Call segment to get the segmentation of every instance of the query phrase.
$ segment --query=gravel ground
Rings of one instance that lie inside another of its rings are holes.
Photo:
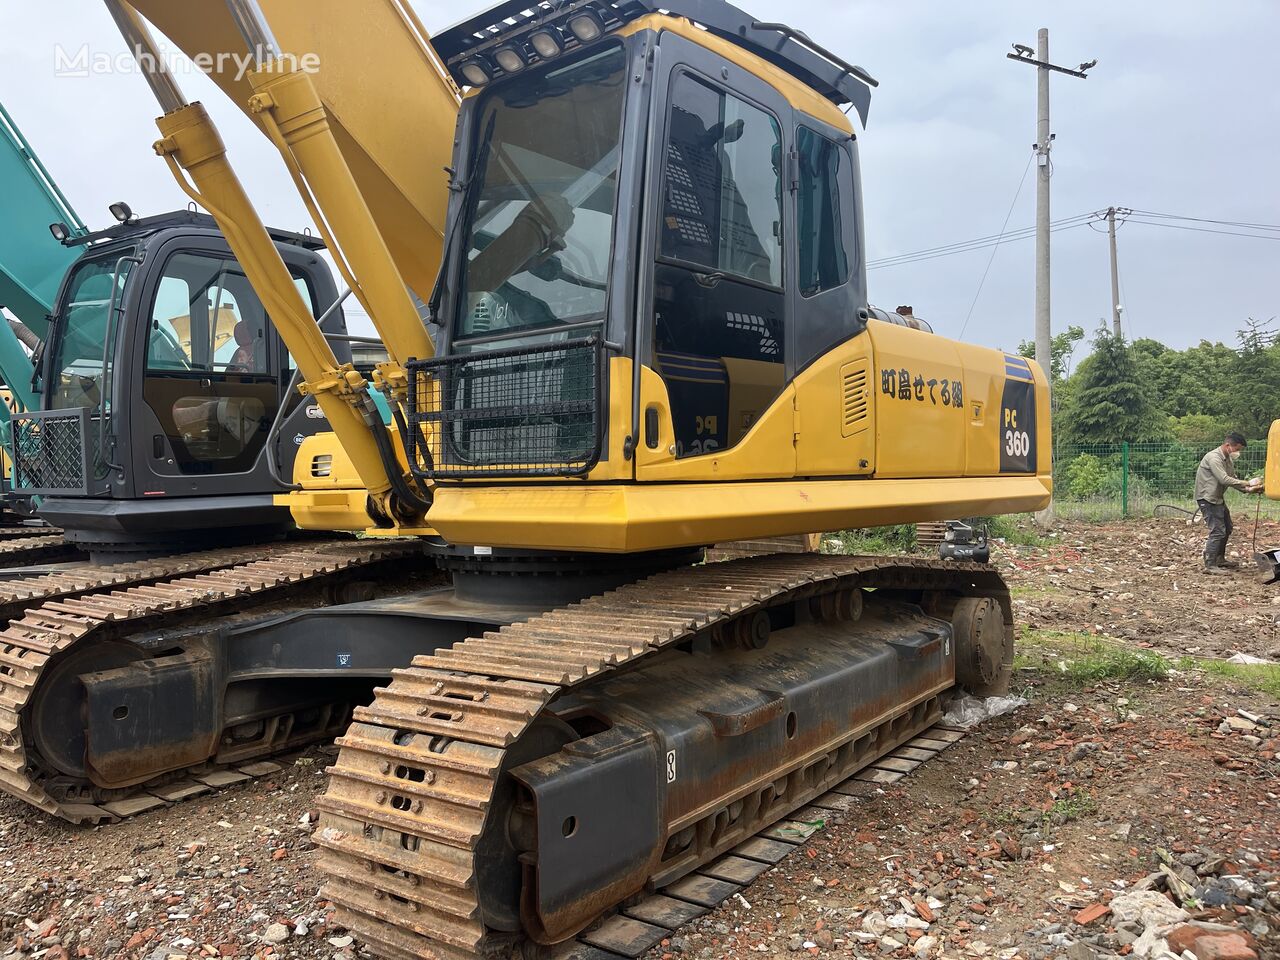
[[[1181,520],[1138,520],[1106,524],[1069,524],[1034,548],[997,544],[993,557],[1014,590],[1017,620],[1023,627],[1095,633],[1178,656],[1226,657],[1239,652],[1280,661],[1280,588],[1265,583],[1253,561],[1254,523],[1241,516],[1227,558],[1240,564],[1240,569],[1226,577],[1204,575],[1200,561],[1206,527]],[[1256,541],[1258,548],[1280,547],[1280,523],[1264,520],[1258,525]]]
[[[1162,679],[1104,679],[1085,686],[1063,673],[1057,632],[1099,634],[1164,653],[1225,656],[1238,650],[1266,656],[1278,646],[1276,588],[1262,586],[1254,571],[1212,580],[1196,571],[1199,529],[1171,520],[1107,526],[1070,525],[1041,547],[999,547],[996,558],[1014,585],[1019,620],[1033,632],[1015,682],[1030,704],[985,724],[914,774],[831,819],[809,843],[725,905],[682,929],[650,955],[673,960],[803,954],[879,957],[1089,958],[1158,955],[1152,945],[1172,917],[1173,947],[1185,942],[1218,957],[1280,956],[1280,814],[1277,797],[1280,702],[1255,685],[1183,666]],[[63,957],[354,957],[361,947],[331,923],[327,904],[318,898],[311,827],[329,753],[317,747],[270,777],[105,828],[72,828],[3,798],[0,809],[0,956]],[[1183,900],[1198,928],[1181,921],[1175,901]],[[1280,525],[1269,525],[1265,535],[1280,544]]]

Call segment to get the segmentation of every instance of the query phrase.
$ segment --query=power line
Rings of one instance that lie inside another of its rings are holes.
[[[986,280],[1011,216],[1015,207],[1035,155],[1031,154],[1028,158],[1012,200],[1002,225],[999,237],[993,247],[985,268],[957,339],[963,339],[964,334]]]
[[[1198,227],[1185,224],[1178,224],[1154,220],[1141,219],[1135,216],[1128,218],[1128,222],[1152,226],[1175,229],[1263,240],[1280,241],[1280,234],[1272,236],[1264,234],[1222,230],[1204,227]]]
[[[921,255],[952,250],[958,248],[973,246],[980,248],[984,247],[990,243],[1006,239],[1017,234],[1032,233],[1035,229],[1035,225],[963,241],[959,241],[896,255],[878,258],[868,263],[877,265],[902,258],[911,258]],[[1091,217],[1093,213],[1086,213],[1052,222],[1054,226]]]
[[[1169,214],[1143,210],[1133,210],[1133,212],[1144,216],[1197,222],[1257,229],[1280,231],[1280,225],[1247,222],[1219,219],[1206,218]]]
[[[978,251],[999,244],[1033,237],[1036,231],[1036,227],[1028,227],[998,235],[994,235],[984,242],[968,241],[963,244],[950,245],[952,248],[937,248],[938,253],[924,250],[868,261],[867,269],[876,269],[935,259],[942,257]],[[1093,214],[1085,214],[1078,217],[1067,218],[1052,223],[1051,233],[1088,225],[1088,219]]]

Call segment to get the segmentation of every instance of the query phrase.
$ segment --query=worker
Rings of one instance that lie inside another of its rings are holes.
[[[1225,504],[1224,495],[1228,487],[1248,493],[1258,493],[1262,486],[1255,481],[1240,480],[1236,475],[1235,464],[1247,445],[1244,436],[1230,431],[1222,444],[1208,452],[1200,461],[1195,480],[1194,495],[1208,526],[1208,534],[1204,550],[1204,570],[1206,574],[1222,575],[1237,567],[1236,563],[1226,560],[1225,552],[1233,527],[1230,510]]]

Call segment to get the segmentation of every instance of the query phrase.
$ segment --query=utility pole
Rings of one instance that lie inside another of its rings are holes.
[[[1110,255],[1111,289],[1111,300],[1114,336],[1118,338],[1122,336],[1119,289],[1116,238],[1116,208],[1113,206],[1108,208],[1107,213]]]
[[[1035,359],[1048,376],[1051,371],[1050,229],[1050,151],[1054,136],[1050,131],[1049,74],[1054,71],[1087,80],[1087,71],[1097,64],[1096,60],[1081,64],[1073,69],[1049,63],[1048,28],[1039,28],[1036,50],[1021,44],[1013,44],[1015,52],[1007,55],[1009,59],[1037,66],[1037,138],[1033,148],[1036,153],[1037,174],[1036,287],[1035,332]]]
[[[1113,332],[1117,338],[1122,336],[1121,319],[1122,306],[1120,300],[1116,232],[1117,215],[1122,219],[1132,211],[1126,208],[1119,208],[1112,206],[1106,212],[1108,227],[1110,255],[1111,285],[1112,314],[1113,318]]]
[[[1057,72],[1087,80],[1087,71],[1097,64],[1097,60],[1081,63],[1075,70],[1049,62],[1048,28],[1039,28],[1036,50],[1022,44],[1013,44],[1014,52],[1007,55],[1009,59],[1037,66],[1037,128],[1035,149],[1037,169],[1037,208],[1035,298],[1035,358],[1052,385],[1050,269],[1050,180],[1051,174],[1050,151],[1054,136],[1050,130],[1049,73]],[[1038,522],[1043,526],[1052,524],[1053,514],[1051,505],[1037,515]]]

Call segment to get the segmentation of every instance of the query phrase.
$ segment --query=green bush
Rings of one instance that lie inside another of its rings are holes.
[[[1087,500],[1100,497],[1110,485],[1108,476],[1119,471],[1119,467],[1110,464],[1110,458],[1104,459],[1089,453],[1082,453],[1069,461],[1065,468],[1065,494],[1072,500]]]

